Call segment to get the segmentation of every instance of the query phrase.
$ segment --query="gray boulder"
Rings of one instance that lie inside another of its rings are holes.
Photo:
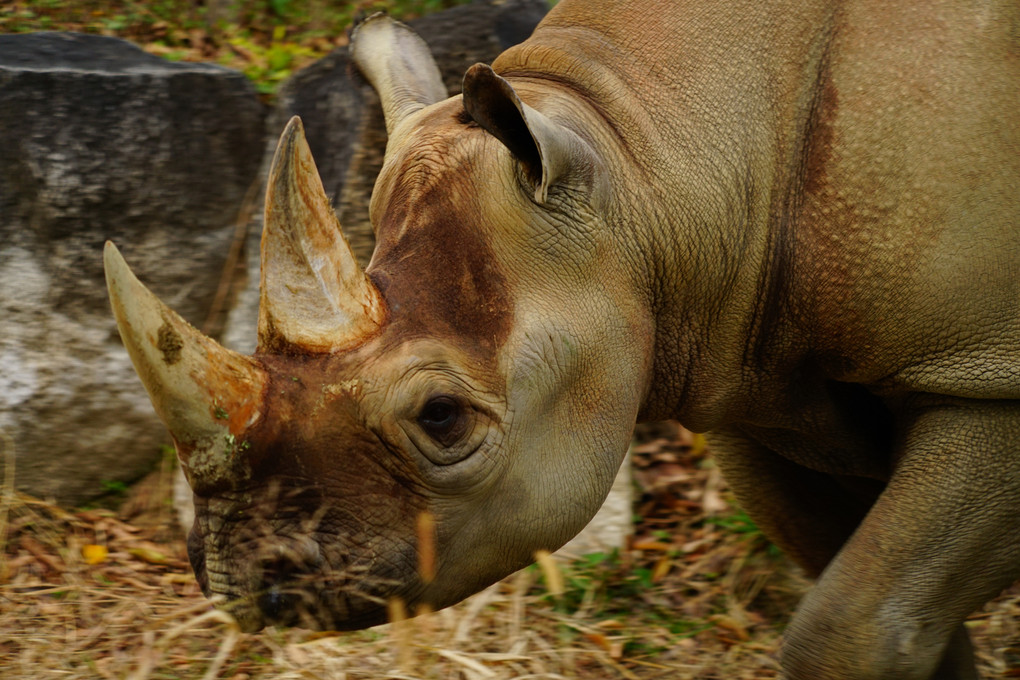
[[[119,39],[77,34],[39,33],[0,36],[0,427],[13,437],[16,450],[16,483],[20,490],[71,505],[96,496],[110,483],[131,480],[150,470],[167,438],[120,343],[107,300],[102,267],[102,245],[107,238],[116,241],[139,276],[193,324],[213,334],[230,300],[222,292],[237,270],[224,271],[238,233],[238,215],[256,177],[264,146],[264,109],[242,74],[212,65],[165,62]]]

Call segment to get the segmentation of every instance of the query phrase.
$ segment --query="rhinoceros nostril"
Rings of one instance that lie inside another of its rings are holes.
[[[270,585],[257,599],[258,607],[269,622],[282,623],[295,619],[297,614],[296,607],[300,600],[298,596],[286,592],[281,585]]]
[[[299,565],[285,559],[263,561],[262,566],[262,578],[263,588],[257,598],[257,605],[269,623],[287,624],[295,620],[299,615],[298,609],[301,599],[298,593],[302,580],[307,577]]]
[[[277,545],[268,550],[269,554],[259,560],[261,582],[263,587],[256,599],[257,605],[268,621],[287,625],[295,623],[304,613],[302,608],[310,594],[304,591],[319,569],[321,558],[316,545],[309,546],[300,543],[296,545]]]

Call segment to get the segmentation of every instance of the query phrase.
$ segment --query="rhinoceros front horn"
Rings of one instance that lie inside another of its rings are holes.
[[[103,253],[108,291],[121,338],[159,416],[173,436],[184,471],[193,489],[230,486],[243,482],[250,469],[242,453],[246,448],[245,433],[260,418],[264,391],[268,383],[267,374],[254,359],[228,350],[194,328],[162,302],[136,278],[113,243],[107,242]]]
[[[299,118],[293,116],[282,134],[271,166],[266,195],[265,220],[261,248],[261,286],[258,328],[259,351],[277,353],[314,353],[342,351],[356,346],[378,330],[388,314],[382,296],[360,267],[344,236],[321,182]]]

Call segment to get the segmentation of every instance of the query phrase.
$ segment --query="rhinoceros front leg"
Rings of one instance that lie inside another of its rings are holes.
[[[817,578],[846,542],[863,519],[884,488],[884,484],[878,480],[841,478],[804,467],[778,454],[751,434],[735,430],[713,432],[710,436],[712,449],[728,483],[742,506],[771,541],[777,545],[812,578]]]
[[[948,645],[936,672],[932,675],[931,680],[979,680],[979,675],[976,667],[973,648],[969,634],[965,626],[961,623],[957,628]]]
[[[735,431],[712,433],[713,450],[729,484],[745,509],[765,533],[810,576],[817,578],[854,532],[885,486],[874,480],[840,478],[803,467],[779,455],[753,438]],[[977,678],[971,643],[966,630],[961,624],[947,647],[942,661],[932,680],[969,680]]]
[[[782,664],[788,680],[919,680],[974,677],[969,642],[961,625],[966,616],[1020,577],[1020,403],[1008,401],[974,401],[928,395],[912,399],[902,423],[898,462],[890,482],[870,512],[800,606],[785,636]]]

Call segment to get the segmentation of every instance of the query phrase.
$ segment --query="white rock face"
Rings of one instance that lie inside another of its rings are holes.
[[[41,33],[0,36],[0,427],[14,439],[18,489],[67,504],[81,503],[102,493],[109,482],[126,482],[145,474],[159,459],[159,446],[169,441],[120,343],[108,302],[102,268],[102,246],[106,239],[115,240],[142,280],[197,326],[205,323],[221,280],[242,199],[257,174],[264,138],[264,108],[242,74],[211,65],[173,64],[154,57],[119,39],[75,34]]]

